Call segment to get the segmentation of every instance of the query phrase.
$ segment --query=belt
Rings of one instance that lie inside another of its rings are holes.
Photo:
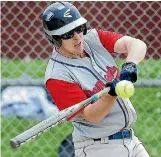
[[[118,139],[122,139],[127,138],[127,139],[132,138],[132,135],[131,130],[124,130],[126,131],[121,131],[109,136],[108,135],[108,140]],[[98,139],[94,139],[94,141],[99,141],[102,139],[100,138]]]

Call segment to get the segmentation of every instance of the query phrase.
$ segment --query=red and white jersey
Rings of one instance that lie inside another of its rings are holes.
[[[102,39],[101,33],[105,33],[100,30],[91,29],[84,37],[84,49],[88,56],[84,58],[73,59],[67,58],[63,56],[54,50],[52,57],[49,61],[46,69],[45,78],[45,84],[54,101],[60,110],[64,109],[77,103],[87,98],[96,93],[104,88],[106,83],[113,80],[115,78],[119,78],[119,71],[116,64],[114,59],[111,54],[113,51],[115,42],[123,36],[115,33],[109,32],[109,37],[105,40]],[[113,105],[108,115],[98,124],[91,123],[87,121],[82,117],[78,117],[74,118],[72,122],[74,127],[73,138],[74,141],[80,140],[82,137],[97,138],[104,137],[115,133],[124,128],[129,128],[133,125],[137,118],[136,113],[129,99],[123,99],[117,98],[116,102]]]

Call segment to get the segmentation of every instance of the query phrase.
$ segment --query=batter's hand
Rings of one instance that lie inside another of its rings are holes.
[[[132,82],[133,83],[137,81],[137,71],[136,64],[132,62],[127,62],[123,64],[122,67],[122,71],[120,73],[120,80],[127,80]]]
[[[109,82],[105,84],[107,85],[104,86],[109,87],[110,87],[110,91],[107,93],[110,94],[112,96],[117,96],[117,95],[115,91],[116,84],[121,80],[117,79],[114,79],[113,82]]]

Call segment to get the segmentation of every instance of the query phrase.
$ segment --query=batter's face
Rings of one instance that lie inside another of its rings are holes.
[[[84,42],[83,36],[83,32],[79,33],[79,34],[75,32],[74,31],[74,35],[71,39],[63,40],[62,41],[62,47],[63,49],[69,51],[67,52],[74,54],[72,53],[76,54],[74,53],[78,54],[83,52],[84,47],[83,40]]]
[[[84,37],[83,32],[84,32],[86,28],[85,25],[82,25],[75,28],[75,29],[68,32],[60,36],[62,41],[62,44],[59,50],[60,53],[65,56],[73,58],[73,57],[75,58],[79,58],[83,53],[84,48],[84,44],[83,42],[84,40],[83,35]]]

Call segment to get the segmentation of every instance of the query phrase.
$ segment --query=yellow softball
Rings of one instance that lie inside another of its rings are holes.
[[[116,84],[116,86],[115,90],[118,97],[123,98],[129,98],[134,95],[135,89],[133,83],[129,81],[125,80],[121,81],[120,82]]]

